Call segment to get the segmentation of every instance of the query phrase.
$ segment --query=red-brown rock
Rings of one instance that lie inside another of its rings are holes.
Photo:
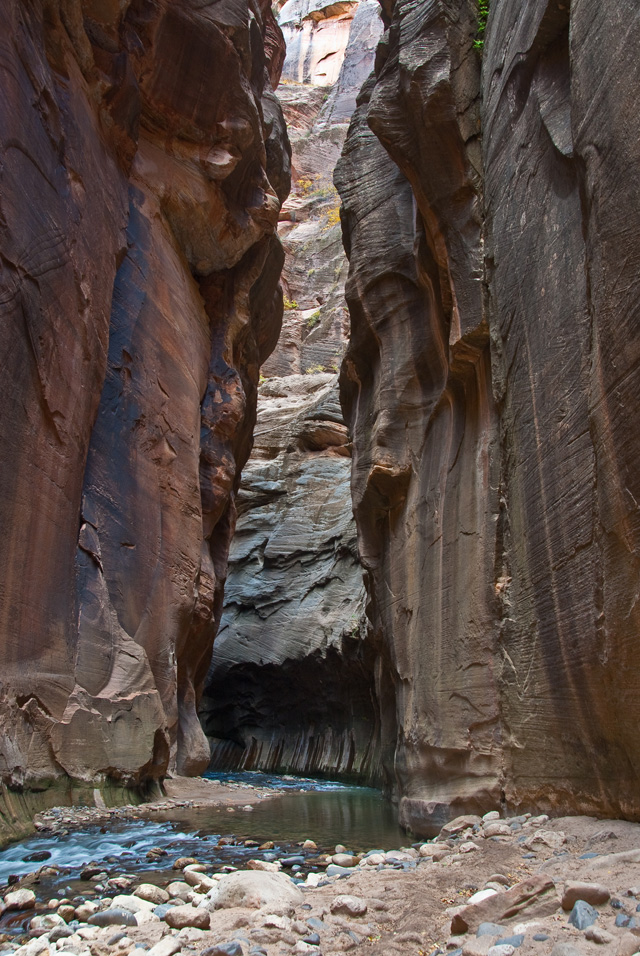
[[[134,783],[163,775],[170,760],[182,773],[202,770],[209,754],[195,711],[220,610],[239,474],[250,449],[259,366],[276,342],[282,309],[278,280],[283,255],[274,231],[281,202],[288,192],[288,148],[282,118],[270,87],[269,69],[284,51],[272,13],[242,1],[199,5],[163,0],[110,4],[79,0],[59,5],[7,0],[0,11],[0,74],[2,336],[0,508],[2,531],[0,633],[4,666],[0,702],[0,777],[18,786],[65,774],[86,781],[106,776]],[[274,57],[265,57],[265,34]]]

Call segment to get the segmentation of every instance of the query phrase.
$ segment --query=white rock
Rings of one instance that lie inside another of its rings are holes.
[[[187,900],[193,889],[184,881],[174,881],[167,885],[166,890],[171,898],[178,898]]]
[[[36,901],[36,897],[33,891],[26,889],[20,889],[7,893],[4,897],[4,902],[7,909],[28,909],[34,906]]]
[[[541,843],[546,846],[552,849],[559,849],[566,841],[566,837],[563,831],[540,830],[525,840],[522,845],[531,850],[537,843]]]
[[[301,940],[296,943],[293,952],[302,956],[305,954],[318,953],[318,947],[310,944],[308,944]]]
[[[463,853],[467,853],[476,851],[480,848],[472,841],[468,841],[461,844],[458,848],[459,852]]]
[[[285,873],[277,873],[239,870],[233,873],[227,874],[219,883],[218,907],[225,908],[240,906],[255,908],[270,906],[274,903],[295,905],[303,901],[302,893]]]
[[[136,888],[133,895],[139,898],[155,905],[159,905],[167,902],[170,898],[169,894],[162,888],[153,884],[143,883]]]
[[[375,866],[386,863],[386,857],[384,853],[374,853],[360,860],[359,865],[360,867],[371,866]]]
[[[115,908],[124,909],[134,914],[141,912],[152,912],[156,904],[135,895],[122,894],[114,897],[109,908]]]
[[[166,936],[152,947],[147,953],[146,956],[173,956],[181,950],[181,944],[175,936]]]
[[[483,835],[488,838],[494,836],[513,836],[514,832],[508,824],[500,822],[491,822],[483,826]]]
[[[495,811],[490,811],[483,815],[482,819],[484,823],[494,821],[500,820],[500,812],[493,810]]]
[[[530,817],[523,825],[523,827],[529,827],[538,826],[546,824],[549,820],[549,816],[545,814],[534,817]]]
[[[291,930],[292,921],[288,916],[273,914],[268,914],[260,919],[260,924],[266,928],[273,928],[288,932]]]
[[[358,897],[347,895],[340,895],[333,900],[330,905],[331,912],[334,914],[342,914],[347,916],[356,917],[365,915],[367,911],[367,905],[365,901]]]
[[[312,872],[309,872],[307,876],[305,883],[311,887],[317,887],[321,880],[321,874]]]
[[[512,956],[515,952],[515,947],[509,944],[503,944],[499,945],[493,946],[488,950],[487,956]]]
[[[21,956],[47,956],[50,952],[50,944],[48,938],[41,937],[33,940],[18,948],[13,955],[18,954]]]
[[[497,895],[497,890],[489,888],[477,892],[468,898],[466,905],[474,904],[478,903],[495,895]]]
[[[137,925],[140,926],[152,922],[160,922],[160,918],[155,913],[143,910],[138,912],[134,914]]]
[[[190,945],[196,943],[200,943],[205,936],[205,931],[192,927],[187,927],[180,930],[177,934],[177,939],[181,941],[181,944]]]
[[[256,871],[269,872],[278,872],[281,868],[281,863],[278,861],[268,861],[257,859],[248,861],[247,866],[248,869]]]
[[[55,913],[46,913],[48,914],[38,915],[32,919],[29,924],[29,929],[33,932],[38,932],[45,933],[57,926],[66,926],[66,923],[64,919]]]

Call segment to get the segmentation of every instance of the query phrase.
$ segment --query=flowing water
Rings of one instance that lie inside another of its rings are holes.
[[[218,870],[226,866],[240,867],[253,857],[269,858],[269,854],[244,845],[245,840],[275,843],[273,855],[278,858],[301,851],[297,843],[309,838],[317,843],[319,851],[332,850],[338,842],[353,851],[397,848],[407,842],[406,834],[398,827],[393,809],[377,790],[331,782],[246,772],[206,775],[221,782],[273,788],[284,792],[276,799],[260,800],[250,788],[246,790],[247,804],[254,808],[250,811],[238,807],[232,814],[225,808],[173,808],[153,814],[153,820],[111,820],[107,826],[93,825],[58,835],[38,835],[10,846],[0,853],[0,883],[5,883],[11,875],[22,876],[45,866],[60,867],[60,873],[44,876],[33,888],[40,898],[90,896],[101,891],[101,886],[81,879],[81,872],[89,862],[99,864],[110,877],[145,872],[151,882],[164,882],[176,876],[170,865],[177,856],[194,856]],[[145,854],[154,847],[166,850],[166,856],[151,861]],[[302,864],[300,876],[313,867],[312,853],[308,864]],[[218,842],[225,838],[231,841],[226,846]]]

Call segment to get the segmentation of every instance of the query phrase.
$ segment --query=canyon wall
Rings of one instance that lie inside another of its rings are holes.
[[[379,724],[364,607],[365,595],[350,496],[350,453],[338,395],[338,370],[347,342],[348,318],[343,296],[347,265],[341,241],[337,194],[330,178],[346,135],[358,88],[371,69],[381,26],[377,1],[362,0],[352,17],[347,48],[336,83],[330,88],[295,81],[288,52],[279,93],[292,142],[293,191],[282,210],[279,232],[287,255],[283,275],[286,307],[280,343],[262,368],[254,449],[244,472],[238,499],[238,524],[231,550],[223,613],[200,711],[201,719],[212,746],[212,769],[237,767],[347,776],[371,781],[379,779]],[[332,5],[322,12],[325,25],[344,14]]]
[[[284,43],[268,3],[249,0],[210,2],[155,0],[7,0],[1,7],[0,102],[0,238],[2,337],[0,503],[0,638],[4,666],[0,686],[0,779],[11,787],[44,787],[58,780],[144,785],[171,769],[195,774],[208,764],[209,749],[195,714],[220,613],[240,470],[250,451],[260,365],[276,344],[283,310],[279,278],[284,255],[275,231],[280,207],[289,190],[289,148],[281,109],[273,92],[284,57]]]
[[[640,405],[637,275],[640,256],[640,120],[634,105],[640,82],[640,16],[631,0],[603,6],[588,0],[492,0],[485,42],[477,41],[476,5],[463,0],[383,3],[387,30],[377,52],[375,75],[364,85],[336,175],[345,243],[350,262],[347,296],[351,318],[351,339],[342,369],[342,402],[353,440],[352,492],[369,598],[386,785],[400,801],[400,821],[425,834],[456,813],[499,807],[640,817],[640,742],[634,725],[640,696],[637,605],[640,473],[632,466],[639,446],[634,421]]]

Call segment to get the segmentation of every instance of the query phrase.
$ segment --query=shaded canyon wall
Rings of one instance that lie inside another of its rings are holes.
[[[275,231],[281,204],[289,191],[289,149],[282,113],[273,92],[284,57],[284,41],[267,2],[135,0],[126,2],[7,0],[1,7],[0,104],[0,239],[2,336],[0,502],[0,637],[3,665],[0,693],[0,779],[13,787],[43,787],[55,779],[140,785],[162,776],[169,766],[185,774],[201,771],[210,753],[195,713],[220,613],[239,474],[250,450],[260,364],[276,344],[283,300],[278,281],[284,255]]]
[[[238,500],[238,524],[231,550],[223,613],[200,713],[212,746],[212,769],[236,767],[348,776],[370,781],[379,779],[379,723],[364,607],[365,595],[350,494],[350,452],[338,394],[338,369],[347,343],[348,317],[343,297],[347,266],[341,241],[337,194],[330,178],[346,135],[358,88],[371,69],[381,27],[378,3],[364,0],[350,16],[348,42],[337,82],[328,90],[316,84],[298,82],[291,46],[283,70],[283,82],[278,90],[292,141],[293,190],[280,215],[279,232],[287,255],[283,275],[286,308],[280,342],[262,369],[254,450],[244,472]],[[343,29],[345,12],[332,5],[322,12],[324,25]],[[336,40],[336,56],[343,54]]]
[[[640,404],[640,356],[637,285],[640,254],[640,120],[633,104],[640,85],[638,10],[629,0],[612,3],[493,0],[482,55],[477,49],[475,3],[398,0],[384,5],[387,29],[378,49],[375,73],[363,87],[336,176],[350,270],[347,288],[352,333],[342,372],[342,401],[353,440],[352,488],[361,556],[366,569],[386,785],[400,800],[400,822],[426,833],[457,812],[507,807],[640,817],[640,748],[635,716],[640,698],[638,607],[639,479],[635,420]]]

